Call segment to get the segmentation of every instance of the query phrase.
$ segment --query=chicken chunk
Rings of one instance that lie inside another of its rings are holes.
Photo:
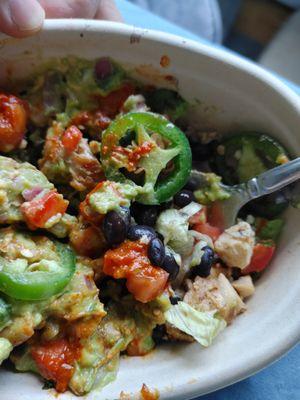
[[[251,227],[247,222],[239,222],[239,223],[225,230],[218,238],[215,243],[215,249],[218,254],[223,261],[230,267],[237,267],[241,269],[245,268],[250,262],[253,252],[253,248],[255,243],[254,238],[254,232]]]
[[[253,294],[255,290],[252,279],[250,275],[245,275],[247,276],[242,276],[237,280],[232,283],[232,285],[242,298],[245,298],[250,296],[253,295]]]
[[[207,278],[196,277],[193,282],[189,280],[187,282],[188,290],[185,295],[183,300],[198,311],[206,312],[209,311],[218,311],[221,317],[229,323],[241,312],[245,311],[245,305],[240,297],[223,273],[221,273],[216,277],[211,276]]]

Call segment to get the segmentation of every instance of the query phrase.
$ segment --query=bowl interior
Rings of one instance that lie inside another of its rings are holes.
[[[119,24],[79,21],[47,21],[43,32],[36,37],[23,40],[4,38],[0,39],[0,86],[8,87],[10,81],[25,76],[40,64],[52,57],[63,57],[70,55],[91,59],[108,55],[120,62],[138,78],[159,86],[176,87],[185,98],[195,104],[190,116],[201,129],[215,129],[223,131],[254,130],[269,133],[280,140],[296,156],[300,151],[300,100],[274,78],[251,64],[219,50],[215,50],[166,34],[150,32]],[[300,213],[290,209],[286,215],[287,223],[274,262],[257,284],[255,294],[247,303],[248,311],[236,319],[218,338],[210,348],[205,349],[196,344],[186,345],[163,346],[145,358],[122,358],[117,380],[102,390],[100,397],[96,390],[88,395],[86,399],[118,399],[121,392],[136,394],[143,383],[158,389],[163,399],[182,399],[205,393],[238,380],[256,371],[277,358],[298,341],[300,334],[300,270],[296,264],[300,254],[300,238],[299,233]],[[38,400],[49,399],[49,393],[41,390],[41,382],[32,375],[0,371],[0,383],[6,400],[14,400],[22,387],[22,399]],[[170,62],[168,67],[161,66],[161,56],[167,56]],[[65,393],[59,398],[68,399],[75,397],[70,393]]]

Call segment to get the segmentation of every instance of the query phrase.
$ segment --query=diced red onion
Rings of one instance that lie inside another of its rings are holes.
[[[27,201],[30,201],[34,199],[43,189],[40,187],[35,187],[31,189],[25,189],[22,193],[23,198]]]
[[[113,73],[113,66],[108,57],[103,57],[96,62],[95,69],[95,73],[97,78],[99,79],[103,79],[107,77]]]
[[[94,286],[91,280],[91,278],[92,277],[88,276],[85,275],[84,277],[86,285],[89,290],[93,290],[94,288]]]

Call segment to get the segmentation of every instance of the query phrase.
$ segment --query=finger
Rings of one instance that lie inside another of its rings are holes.
[[[97,19],[114,21],[119,22],[123,22],[123,18],[121,14],[116,5],[114,0],[100,0],[100,2],[97,13],[95,18]]]
[[[34,0],[0,0],[0,31],[9,35],[16,37],[22,37],[29,36],[35,33],[41,29],[45,17],[45,13],[38,1]]]
[[[100,0],[46,0],[39,0],[41,5],[44,9],[46,13],[46,18],[88,18],[93,19],[95,16],[100,3]]]

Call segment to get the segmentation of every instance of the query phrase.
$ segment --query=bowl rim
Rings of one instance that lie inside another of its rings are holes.
[[[206,56],[230,65],[235,68],[247,73],[272,89],[299,115],[299,123],[300,121],[300,97],[294,90],[289,87],[275,75],[251,61],[228,50],[212,45],[185,38],[172,34],[156,30],[146,29],[127,24],[108,21],[103,21],[76,19],[50,19],[45,21],[40,35],[44,35],[48,32],[59,31],[62,35],[74,32],[82,32],[103,33],[130,37],[133,35],[137,35],[144,39],[161,43],[186,50]],[[264,349],[261,350],[257,359],[252,359],[247,362],[243,361],[243,366],[233,370],[225,369],[222,378],[219,378],[215,385],[209,385],[203,392],[203,385],[199,380],[192,385],[184,384],[173,387],[171,391],[161,391],[163,399],[189,399],[203,394],[212,392],[237,382],[246,378],[266,367],[280,358],[300,341],[300,314],[292,314],[296,321],[289,331],[285,330],[281,337],[279,346],[273,346],[272,351]],[[4,35],[0,35],[0,40],[8,37]]]

